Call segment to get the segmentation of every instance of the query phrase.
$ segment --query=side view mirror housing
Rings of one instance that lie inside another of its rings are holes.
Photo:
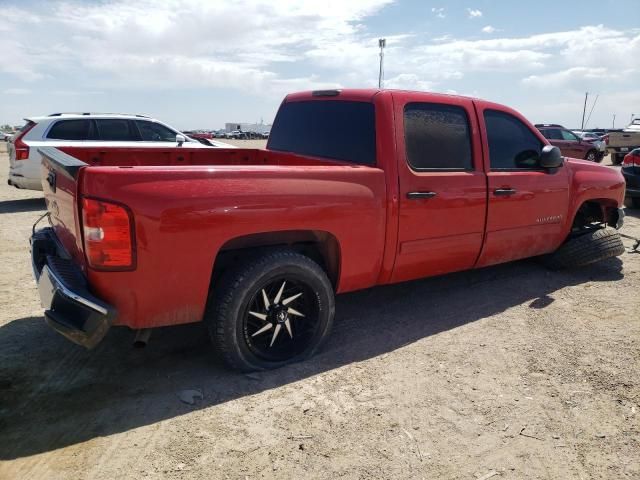
[[[540,157],[539,163],[542,168],[549,169],[557,168],[562,166],[564,160],[562,156],[561,152],[559,148],[551,145],[547,145],[543,147]]]
[[[176,137],[176,141],[178,145],[180,147],[187,141],[185,136],[181,134],[177,134]]]

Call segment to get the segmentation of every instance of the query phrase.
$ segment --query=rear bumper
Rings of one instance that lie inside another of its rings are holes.
[[[37,283],[42,306],[45,308],[44,317],[49,326],[73,342],[90,349],[94,347],[103,339],[116,317],[116,309],[94,296],[89,292],[86,280],[79,268],[70,260],[58,242],[52,229],[47,228],[34,232],[31,238],[31,252],[33,272]]]

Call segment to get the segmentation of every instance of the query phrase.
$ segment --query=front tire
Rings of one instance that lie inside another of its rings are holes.
[[[230,368],[246,372],[276,368],[308,358],[318,350],[327,338],[331,329],[335,311],[334,292],[327,275],[317,263],[305,256],[290,250],[279,250],[261,256],[245,263],[223,275],[213,293],[205,318],[211,338],[217,353]]]
[[[607,227],[602,229],[593,230],[568,240],[554,252],[545,257],[545,263],[549,268],[554,269],[575,268],[584,266],[617,256],[622,255],[625,251],[620,235],[614,228]]]
[[[597,153],[595,150],[592,150],[588,151],[585,157],[585,160],[593,162],[596,162]]]

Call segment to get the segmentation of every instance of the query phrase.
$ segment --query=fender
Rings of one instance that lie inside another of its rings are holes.
[[[565,166],[569,172],[569,195],[570,201],[564,230],[565,238],[569,233],[576,215],[580,207],[586,202],[592,201],[609,208],[620,208],[623,202],[625,187],[625,181],[620,171],[587,161],[572,159],[567,159]]]

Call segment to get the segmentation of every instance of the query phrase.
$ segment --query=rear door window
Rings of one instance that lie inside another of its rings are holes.
[[[325,100],[313,101],[285,102],[280,108],[271,130],[267,148],[272,150],[312,156],[365,165],[376,165],[375,111],[374,104],[366,102]]]
[[[137,133],[133,131],[132,126],[130,121],[125,119],[97,119],[96,122],[100,140],[107,141],[134,141],[139,140]]]
[[[573,133],[567,130],[561,130],[560,132],[562,136],[562,139],[568,141],[577,141],[579,140],[577,136]]]
[[[52,126],[47,134],[47,139],[70,140],[86,140],[90,138],[91,120],[87,119],[71,119],[69,120],[62,120],[58,121]]]
[[[549,139],[550,140],[562,140],[563,138],[559,129],[542,129],[541,132],[545,138]]]
[[[472,168],[472,160],[471,141],[468,116],[464,108],[459,106],[428,103],[410,103],[405,106],[404,113],[404,130],[407,161],[413,170],[468,170]]]
[[[136,120],[135,123],[140,133],[142,141],[171,142],[176,142],[176,136],[178,133],[163,125],[154,122],[143,120]]]

